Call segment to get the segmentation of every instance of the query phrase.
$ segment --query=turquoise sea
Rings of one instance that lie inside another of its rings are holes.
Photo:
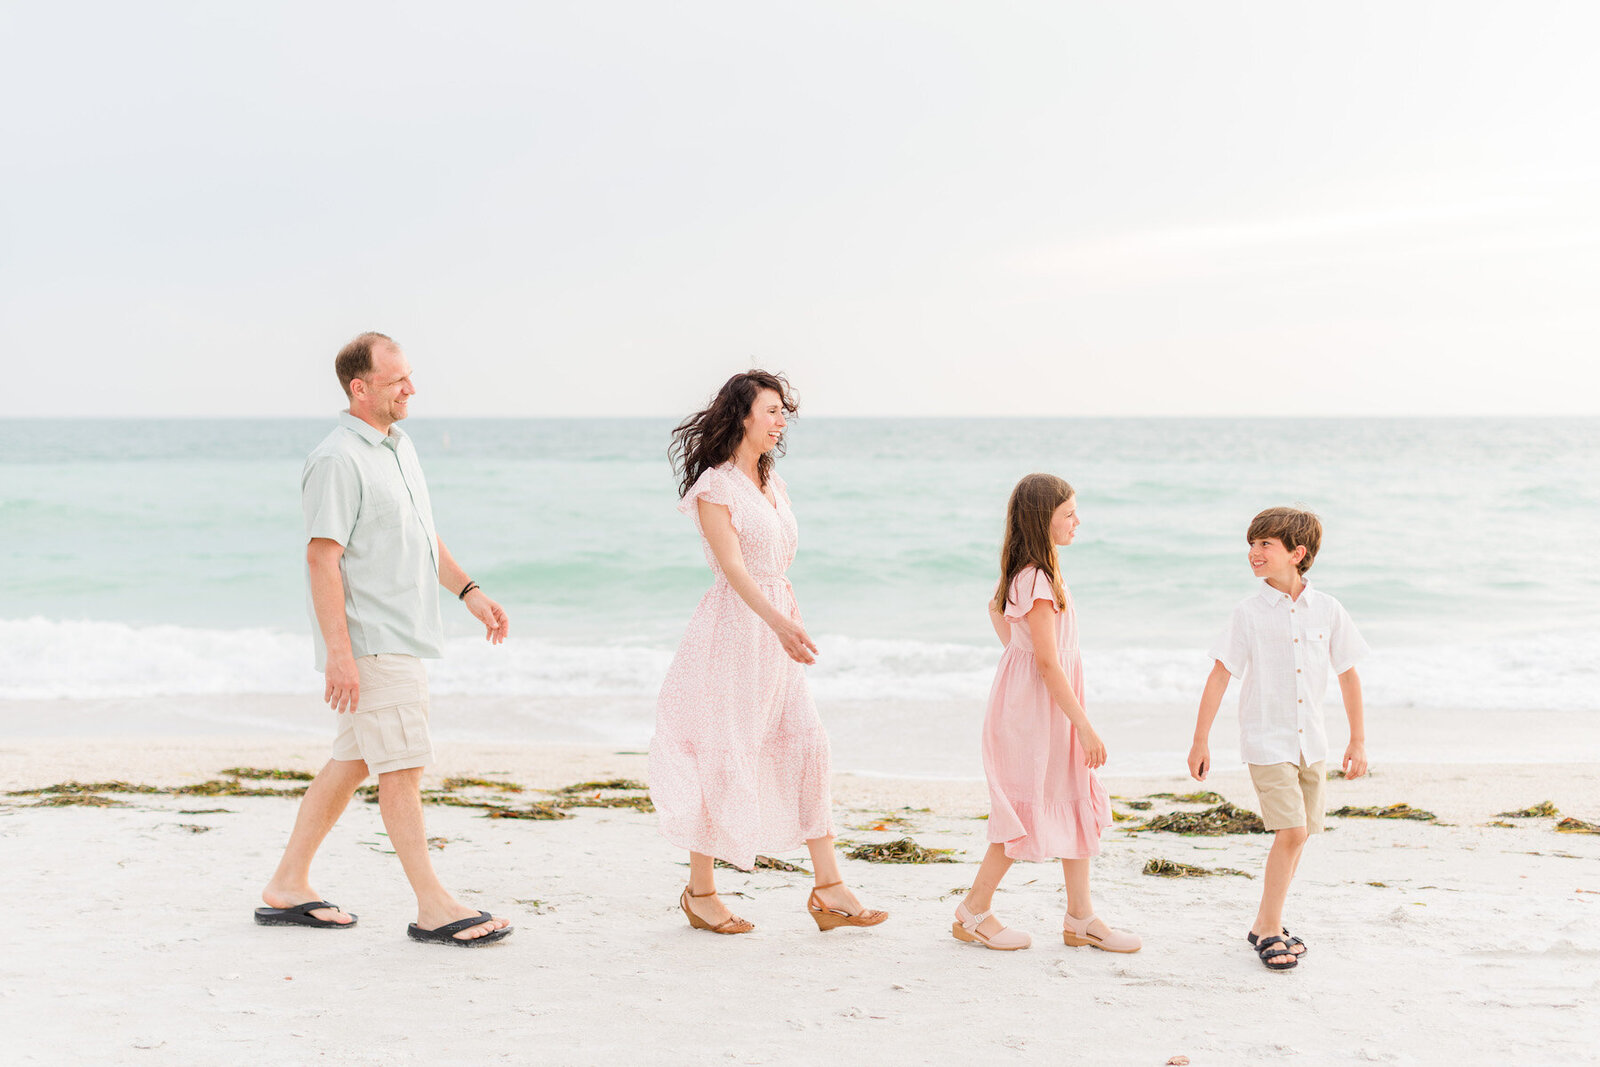
[[[1014,479],[1032,470],[1051,470],[1077,486],[1083,527],[1062,560],[1081,618],[1090,702],[1194,704],[1214,633],[1253,581],[1243,561],[1245,525],[1262,506],[1299,502],[1322,514],[1327,538],[1310,577],[1344,602],[1376,652],[1362,671],[1372,707],[1600,711],[1600,419],[827,419],[794,421],[782,465],[801,526],[801,547],[790,576],[822,658],[810,675],[826,719],[828,702],[920,701],[982,705],[998,650],[984,613],[994,583],[1002,509]],[[10,420],[0,425],[0,701],[317,693],[304,601],[298,480],[304,455],[333,425],[326,420]],[[691,609],[709,581],[692,524],[675,510],[675,484],[665,456],[670,419],[407,420],[429,478],[441,537],[512,617],[512,641],[489,650],[466,613],[446,603],[452,653],[433,670],[435,692],[530,699],[578,697],[616,704],[598,736],[634,744],[649,738],[649,703]],[[517,724],[518,740],[539,740],[540,723]]]

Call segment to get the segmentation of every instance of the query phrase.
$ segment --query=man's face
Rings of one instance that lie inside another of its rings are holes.
[[[374,423],[386,426],[403,419],[408,415],[408,402],[416,391],[411,379],[411,367],[400,348],[393,346],[374,347],[372,355],[373,365],[370,373],[357,381],[361,383],[359,395],[353,396],[353,402],[359,402]]]

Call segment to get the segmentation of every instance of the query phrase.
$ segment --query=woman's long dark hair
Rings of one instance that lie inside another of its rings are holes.
[[[776,392],[785,411],[792,416],[798,412],[798,403],[787,380],[781,375],[755,369],[732,376],[722,385],[707,407],[683,420],[673,431],[669,453],[674,471],[678,474],[680,497],[687,494],[703,472],[732,458],[744,435],[744,421],[749,415],[760,391],[767,388]],[[776,448],[763,452],[758,461],[759,485],[765,489],[776,456],[784,454],[785,445],[781,438]]]

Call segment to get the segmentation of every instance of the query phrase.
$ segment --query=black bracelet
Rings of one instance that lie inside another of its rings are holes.
[[[465,596],[472,591],[481,587],[474,581],[469,580],[467,584],[458,595],[459,599],[464,601]]]

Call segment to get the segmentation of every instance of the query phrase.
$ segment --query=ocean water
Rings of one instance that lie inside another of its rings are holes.
[[[1233,605],[1254,583],[1243,561],[1245,525],[1262,506],[1299,502],[1323,516],[1326,541],[1310,577],[1344,603],[1375,650],[1362,672],[1371,709],[1600,711],[1600,419],[847,419],[799,418],[780,462],[802,527],[799,555],[790,573],[808,628],[823,650],[810,678],[826,719],[830,702],[907,701],[981,709],[999,650],[986,618],[1006,494],[1024,472],[1050,470],[1076,485],[1083,525],[1062,563],[1080,615],[1090,710],[1098,703],[1194,704],[1209,665],[1205,651]],[[331,427],[332,420],[12,420],[0,424],[0,700],[105,699],[320,693],[305,615],[298,482],[304,455]],[[621,744],[649,738],[649,704],[693,606],[710,581],[691,522],[678,513],[666,449],[672,419],[460,420],[408,419],[429,477],[441,537],[512,618],[512,640],[490,650],[463,609],[445,602],[451,654],[432,671],[434,691],[540,705],[571,696],[622,708],[602,733]],[[518,739],[563,738],[558,721],[520,724]]]

